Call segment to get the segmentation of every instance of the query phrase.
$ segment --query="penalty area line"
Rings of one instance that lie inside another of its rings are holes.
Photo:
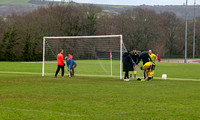
[[[40,64],[44,62],[22,62],[20,63],[31,64],[35,64],[39,63]],[[54,64],[58,62],[56,62],[45,62],[45,64]]]
[[[41,113],[52,114],[57,114],[70,116],[79,117],[82,115],[70,114],[62,112],[56,112],[41,110],[27,109],[23,109],[8,107],[0,107],[1,108],[10,110],[21,111],[32,112],[36,112],[40,113],[43,112]]]
[[[32,74],[38,75],[42,75],[42,73],[26,72],[20,72],[6,71],[0,71],[0,74],[23,74],[34,75]],[[112,77],[109,75],[94,75],[80,74],[76,74],[76,76],[90,77]],[[55,73],[45,73],[46,77],[47,76],[55,75]],[[114,78],[118,77],[120,76],[111,76]]]
[[[195,79],[185,78],[187,79],[183,78],[168,78],[165,80],[171,80],[171,81],[175,80],[182,81],[200,81],[200,79]],[[160,77],[155,77],[155,79],[159,79],[162,80],[162,78]]]
[[[19,72],[5,71],[0,71],[0,74],[20,74],[35,75],[43,75],[41,73],[27,72]],[[113,78],[117,78],[120,76],[116,76],[104,75],[94,75],[80,74],[76,74],[74,75],[78,76],[82,77],[80,76],[87,77],[108,77]],[[184,78],[167,78],[167,80],[171,80],[171,81],[175,80],[184,81],[199,81],[200,83],[200,79],[196,79]],[[52,76],[56,73],[45,73],[45,76]],[[162,78],[160,77],[155,77],[153,78],[162,80]]]
[[[18,72],[6,71],[0,71],[0,74],[27,74],[31,75],[36,74],[42,74],[40,73],[28,72]]]
[[[121,76],[115,76],[111,75],[113,76],[109,75],[96,75],[82,74],[75,74],[75,76],[79,76],[82,77],[80,76],[85,77],[102,77],[107,78],[105,77],[110,78],[119,78]],[[55,75],[55,73],[44,73],[49,76],[51,75]],[[65,77],[67,77],[66,75]]]

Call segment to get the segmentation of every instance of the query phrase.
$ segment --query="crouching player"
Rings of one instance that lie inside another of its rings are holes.
[[[65,58],[66,60],[68,71],[70,73],[69,77],[74,77],[74,67],[75,69],[77,65],[75,61],[66,56]]]
[[[145,80],[152,80],[154,76],[155,65],[156,67],[155,63],[151,62],[148,62],[144,64],[141,68],[141,70],[144,70],[145,74]]]

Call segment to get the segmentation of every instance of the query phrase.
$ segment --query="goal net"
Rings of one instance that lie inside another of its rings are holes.
[[[126,50],[125,46],[123,44],[122,35],[101,35],[97,36],[73,36],[51,37],[43,37],[43,57],[42,76],[50,74],[55,74],[55,73],[57,66],[57,54],[59,53],[60,49],[64,49],[63,57],[68,56],[70,53],[73,57],[73,60],[77,63],[77,67],[75,69],[75,76],[91,76],[114,77],[118,77],[122,80],[122,58],[123,52],[127,51]],[[65,65],[65,75],[67,74],[68,75],[67,67]],[[66,64],[66,60],[64,60],[65,62]]]

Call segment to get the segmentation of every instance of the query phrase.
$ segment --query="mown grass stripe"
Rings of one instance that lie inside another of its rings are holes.
[[[77,117],[82,115],[70,114],[62,112],[55,112],[42,110],[38,110],[34,109],[36,110],[32,109],[23,109],[19,108],[5,107],[0,107],[0,108],[5,109],[11,110],[20,111],[33,112],[37,112],[41,113],[42,111],[42,113],[51,114],[57,114],[71,116],[77,116]]]
[[[20,74],[35,75],[41,75],[41,73],[31,72],[19,72],[5,71],[0,71],[0,74]],[[76,76],[91,77],[106,77],[115,78],[119,78],[119,76],[112,76],[112,77],[109,75],[92,75],[80,74],[76,74]],[[200,81],[200,79],[196,79],[184,78],[167,78],[167,80],[172,80],[187,81]],[[50,76],[51,74],[51,76],[55,74],[56,73],[45,73],[45,75]],[[159,77],[154,77],[154,79],[160,79],[160,80],[163,78]],[[139,76],[140,78],[143,76]]]

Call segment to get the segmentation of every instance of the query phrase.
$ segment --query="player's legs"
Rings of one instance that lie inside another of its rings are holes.
[[[125,71],[124,79],[128,78],[127,77],[127,72]]]
[[[137,70],[136,72],[137,66],[135,66],[134,69],[134,78],[136,78],[136,76]]]
[[[144,73],[144,80],[146,78],[145,74],[145,70]],[[145,63],[147,63],[143,61],[143,67]]]
[[[149,81],[153,79],[154,75],[154,71],[150,71],[149,73],[148,71],[148,79]]]
[[[74,75],[74,68],[72,68],[72,78]]]
[[[72,68],[70,71],[70,76],[73,77]]]
[[[55,75],[55,77],[57,77],[57,73],[58,74],[60,70],[60,66],[58,65]]]
[[[135,63],[134,68],[134,70],[132,71],[130,71],[130,77],[131,79],[133,74],[134,74],[134,78],[136,78],[136,72],[137,74],[136,68],[137,70],[137,65]]]
[[[74,64],[72,67],[72,76],[74,76],[74,68],[78,65]]]
[[[130,71],[130,78],[132,78],[132,71]]]
[[[124,79],[129,79],[128,73],[129,75],[129,71],[125,71],[125,75]]]
[[[61,66],[62,74],[61,74],[63,78],[64,74],[64,66],[65,65]]]
[[[148,72],[149,71],[145,70],[145,75],[144,79],[147,80],[148,76]]]

